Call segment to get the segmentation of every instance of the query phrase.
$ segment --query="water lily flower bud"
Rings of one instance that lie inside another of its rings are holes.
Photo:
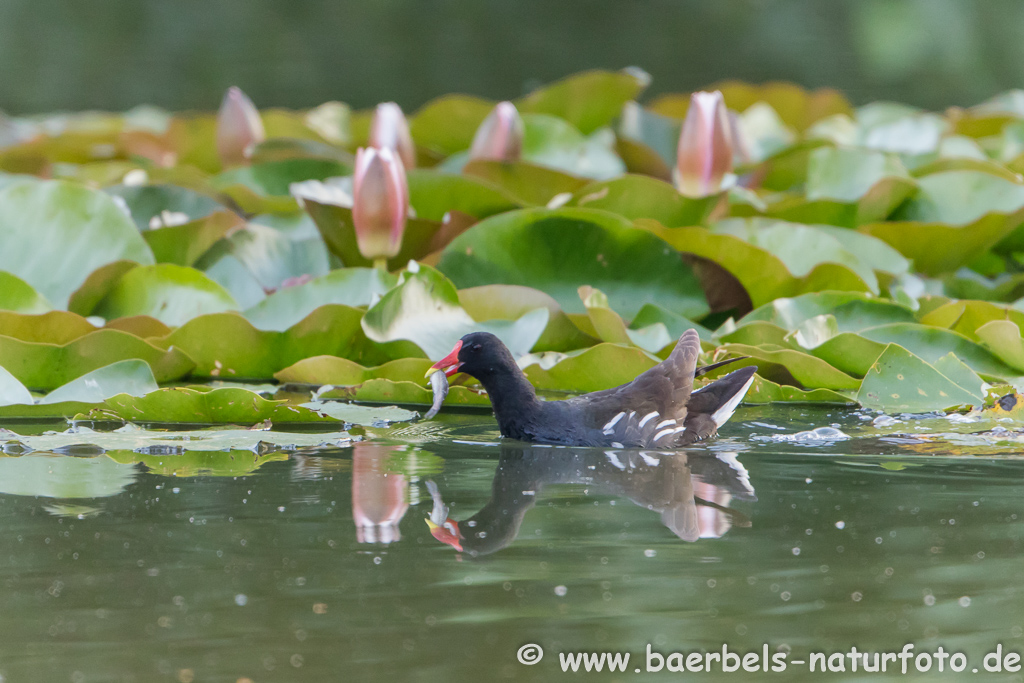
[[[258,111],[248,96],[238,87],[230,87],[225,94],[217,118],[216,141],[218,153],[224,166],[246,163],[256,145],[264,140],[266,136],[263,124]]]
[[[497,104],[476,130],[469,154],[471,160],[490,160],[510,162],[520,160],[524,135],[524,124],[515,106],[511,102],[505,101]]]
[[[372,148],[359,148],[356,158],[353,181],[353,204],[352,213],[359,251],[365,258],[377,261],[396,256],[400,248],[408,211],[409,196],[405,170],[400,157],[389,148],[378,149]]]
[[[380,103],[376,109],[372,120],[369,141],[370,146],[380,149],[388,148],[397,152],[406,168],[414,168],[416,159],[415,149],[407,121],[400,107],[394,102]]]
[[[684,195],[700,197],[716,193],[723,189],[723,180],[732,169],[733,145],[727,109],[720,91],[693,93],[689,109],[683,123],[678,146],[676,181],[679,191]]]

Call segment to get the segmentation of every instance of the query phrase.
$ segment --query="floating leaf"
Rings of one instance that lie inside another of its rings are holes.
[[[614,151],[615,141],[614,134],[608,129],[597,131],[588,136],[582,134],[579,130],[563,119],[553,116],[526,113],[523,117],[525,132],[522,148],[522,157],[524,161],[546,167],[557,169],[577,176],[601,180],[623,175],[626,166]]]
[[[757,364],[761,375],[769,378],[780,374],[764,366],[764,362],[783,367],[803,388],[813,389],[818,388],[837,390],[858,390],[860,381],[839,370],[819,358],[798,350],[785,348],[775,348],[768,346],[757,347],[738,344],[725,344],[724,349],[729,352],[741,356],[750,356],[755,361],[747,362],[741,361],[734,365],[738,368],[746,365]]]
[[[848,404],[852,403],[853,399],[844,394],[827,389],[804,390],[793,386],[777,384],[755,374],[754,380],[742,402],[756,404],[785,402],[800,403],[823,403]]]
[[[606,343],[602,343],[582,351],[570,354],[534,354],[519,362],[529,380],[537,389],[542,390],[582,393],[609,389],[631,381],[638,375],[657,364],[658,360],[639,348]]]
[[[0,191],[0,231],[4,236],[4,247],[0,255],[0,268],[17,276],[33,287],[55,307],[65,308],[73,292],[99,267],[123,259],[149,265],[154,262],[153,255],[131,220],[107,194],[65,181],[26,181],[13,184]]]
[[[963,405],[980,405],[983,399],[980,393],[980,384],[977,389],[960,386],[931,365],[896,344],[889,344],[865,377],[857,396],[858,401],[866,407],[882,409],[887,411],[922,412],[947,409]]]
[[[278,381],[302,384],[325,385],[351,385],[360,384],[372,379],[421,382],[432,362],[425,358],[405,358],[388,362],[376,367],[365,367],[353,361],[333,356],[323,355],[303,359],[273,375]]]
[[[20,278],[10,273],[0,271],[0,310],[12,311],[31,314],[38,313],[44,313],[53,307],[33,287]]]
[[[387,379],[370,379],[360,384],[336,387],[320,395],[324,398],[351,400],[372,403],[432,405],[433,393],[420,382],[406,381],[398,381]],[[486,395],[463,386],[451,386],[445,401],[445,406],[489,406],[490,402]]]
[[[986,348],[1007,364],[1019,372],[1024,372],[1024,340],[1021,336],[1020,327],[1017,323],[1009,320],[993,320],[977,328],[975,332],[976,337],[984,344]]]
[[[397,277],[375,268],[342,268],[305,283],[279,290],[244,312],[245,316],[257,329],[283,331],[296,324],[320,306],[331,304],[342,304],[352,307],[368,306],[376,301],[397,283]]]
[[[417,145],[427,148],[444,157],[469,148],[477,128],[494,107],[494,103],[480,98],[461,95],[449,95],[432,100],[416,112],[409,122],[411,134]]]
[[[850,292],[830,292],[826,291],[776,300],[751,312],[741,320],[739,324],[760,320],[771,322],[789,331],[794,331],[809,319],[820,315],[829,314],[834,316],[840,331],[856,332],[866,328],[896,322],[915,322],[914,313],[908,308],[890,301],[875,298],[868,295]]]
[[[218,211],[184,224],[145,230],[142,235],[151,248],[158,263],[169,263],[181,266],[192,266],[216,243],[230,233],[245,227],[245,221],[236,214],[226,211]]]
[[[154,220],[161,221],[169,215],[180,219],[179,223],[193,222],[226,208],[211,196],[183,187],[173,185],[157,184],[155,185],[118,185],[104,188],[105,192],[122,198],[129,207],[133,221],[141,232],[150,229]]]
[[[30,392],[20,381],[4,368],[0,366],[0,406],[6,406],[20,404],[29,404],[33,403],[33,398]]]
[[[203,258],[195,264],[200,270],[212,270],[224,261],[238,263],[265,290],[277,289],[287,279],[305,275],[318,276],[326,274],[330,269],[323,243],[318,239],[292,239],[277,229],[256,223],[250,223],[243,229],[233,231],[205,254]]]
[[[159,388],[150,366],[145,361],[134,359],[119,361],[87,373],[55,389],[39,401],[42,405],[66,402],[99,403],[118,394],[128,394],[134,396],[142,396]]]
[[[141,266],[126,273],[96,307],[93,312],[108,319],[126,316],[148,315],[170,326],[177,326],[201,315],[235,309],[238,305],[229,293],[198,270],[171,264],[158,264],[150,266]]]
[[[549,316],[547,325],[533,348],[537,351],[567,351],[593,345],[597,340],[581,331],[563,311],[556,300],[544,292],[528,287],[517,285],[484,285],[458,290],[459,303],[476,322],[485,322],[491,320],[516,320],[531,311],[540,308],[547,308]]]
[[[599,288],[608,295],[612,308],[631,318],[646,303],[655,303],[681,315],[698,319],[708,312],[706,300],[694,275],[670,246],[646,231],[635,230],[629,222],[613,214],[593,209],[565,208],[556,210],[530,209],[510,212],[486,219],[458,237],[443,252],[438,268],[461,288],[500,283],[529,286],[547,292],[569,313],[585,313],[576,291],[579,286],[588,285]]]
[[[629,69],[615,72],[593,70],[579,73],[536,90],[516,103],[520,112],[550,114],[564,119],[587,135],[608,124],[619,115],[625,102],[635,99],[649,85],[650,77],[643,72]]]
[[[715,195],[696,199],[683,196],[669,183],[644,176],[626,175],[612,180],[591,183],[576,192],[568,205],[604,210],[619,214],[630,220],[648,218],[656,220],[664,226],[675,227],[697,225],[702,223],[721,198]]]
[[[121,394],[106,400],[102,407],[81,418],[85,420],[103,420],[113,416],[128,421],[150,423],[186,423],[209,424],[228,423],[249,425],[268,420],[274,423],[332,422],[336,419],[300,406],[288,405],[286,401],[273,401],[262,398],[259,394],[245,389],[227,388],[208,390],[199,390],[183,387],[176,387],[156,390],[140,397]]]
[[[922,315],[920,321],[924,324],[951,329],[973,340],[978,340],[977,330],[986,323],[997,320],[1009,320],[1020,327],[1024,327],[1024,312],[1013,308],[982,301],[953,301],[937,307]]]
[[[669,334],[666,325],[659,321],[639,329],[629,329],[619,315],[610,308],[607,296],[598,290],[588,286],[579,287],[579,294],[595,331],[602,341],[617,344],[634,345],[651,353],[656,353],[676,341]]]
[[[446,213],[455,210],[477,218],[483,218],[516,208],[520,208],[521,204],[496,187],[480,179],[471,176],[440,172],[428,169],[410,169],[408,173],[408,184],[410,196],[410,204],[415,210],[417,217],[433,221],[442,221]]]
[[[398,284],[367,311],[362,321],[362,328],[370,339],[380,342],[406,340],[415,343],[430,359],[437,360],[447,355],[462,336],[474,331],[488,331],[498,336],[515,356],[525,355],[534,346],[547,325],[548,308],[538,308],[526,313],[515,321],[476,322],[461,308],[455,287],[439,272],[428,266],[419,265],[403,274]]]
[[[321,180],[332,177],[351,174],[351,167],[333,160],[306,158],[267,162],[233,168],[223,172],[211,179],[211,186],[223,190],[239,184],[260,196],[289,196],[290,184],[312,179]]]
[[[466,164],[463,170],[463,174],[487,181],[502,190],[523,205],[544,206],[558,195],[572,194],[589,183],[588,179],[568,174],[558,170],[524,162],[504,162],[485,160],[475,160]]]

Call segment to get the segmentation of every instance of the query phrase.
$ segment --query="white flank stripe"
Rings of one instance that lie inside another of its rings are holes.
[[[661,415],[656,411],[647,414],[640,422],[638,426],[639,429],[642,429],[646,423]]]
[[[677,423],[675,419],[667,419],[657,424],[656,427],[657,429],[661,429],[669,425]]]
[[[737,407],[744,397],[753,381],[753,376],[751,376],[741,389],[734,394],[733,396],[712,415],[712,419],[719,428],[732,417]]]
[[[625,414],[624,412],[620,412],[605,424],[603,428],[603,434],[608,435],[612,433],[616,424],[618,423]]]
[[[656,441],[660,440],[663,437],[670,434],[675,433],[676,429],[668,428],[660,431],[655,435],[653,440]]]

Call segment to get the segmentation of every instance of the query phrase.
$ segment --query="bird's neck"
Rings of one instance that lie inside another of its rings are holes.
[[[502,436],[524,440],[529,440],[526,429],[535,417],[541,406],[534,388],[524,374],[517,366],[488,373],[479,378],[489,396]]]

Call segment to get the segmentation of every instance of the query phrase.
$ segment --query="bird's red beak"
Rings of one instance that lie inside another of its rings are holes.
[[[460,339],[451,352],[446,356],[431,366],[426,375],[427,378],[437,370],[443,370],[448,378],[456,373],[461,365],[458,356],[463,344]]]
[[[434,523],[429,519],[425,519],[427,524],[433,537],[438,540],[454,548],[461,553],[463,550],[461,543],[462,535],[458,528],[458,524],[454,520],[446,519],[442,526]]]

